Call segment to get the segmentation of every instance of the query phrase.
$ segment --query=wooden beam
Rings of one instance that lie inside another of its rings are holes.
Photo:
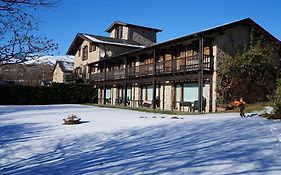
[[[201,113],[202,113],[203,109],[203,70],[204,72],[203,68],[204,54],[204,41],[203,37],[200,36],[199,41],[199,63],[198,80],[198,112]]]
[[[156,51],[154,48],[153,53],[153,83],[152,81],[153,87],[153,97],[152,101],[153,109],[157,108],[156,107],[156,82],[155,78],[156,74]]]
[[[127,68],[128,70],[127,61],[127,57],[124,57],[125,72],[124,85],[124,106],[127,106],[127,87],[128,89],[127,85],[127,80],[128,72]]]
[[[213,46],[211,45],[209,46],[210,50],[210,70],[213,71],[214,69],[214,59],[213,50]]]
[[[182,80],[198,82],[198,73],[188,73],[190,74],[172,75],[167,75],[159,76],[155,76],[155,81],[158,82],[174,81],[178,81]],[[142,84],[147,83],[151,83],[153,82],[153,78],[151,75],[150,77],[146,77],[131,79],[127,79],[127,84],[137,83]],[[124,79],[120,80],[107,80],[106,83],[107,86],[118,85],[123,86],[124,84]],[[89,83],[93,85],[104,86],[104,81],[100,81],[98,82],[91,82]],[[204,79],[210,79],[212,74],[210,73],[212,72],[207,72],[205,73],[204,74]]]
[[[163,110],[165,110],[165,87],[166,83],[164,83],[162,84],[163,90],[162,103],[163,107],[162,105]]]
[[[107,85],[106,78],[106,71],[107,65],[105,61],[104,64],[104,87],[103,85],[104,89],[103,88],[104,92],[103,95],[104,101],[103,99],[103,104],[106,104],[106,83]]]

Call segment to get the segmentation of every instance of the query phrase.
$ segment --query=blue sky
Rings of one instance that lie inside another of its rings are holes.
[[[164,41],[181,36],[233,21],[249,17],[251,18],[280,40],[281,38],[281,0],[234,0],[230,1],[224,0],[141,0],[137,1],[131,0],[62,0],[56,8],[36,10],[35,14],[40,20],[39,29],[39,33],[52,39],[59,44],[59,50],[53,54],[58,55],[64,55],[77,33],[81,32],[99,35],[107,36],[105,29],[115,20],[146,26],[159,28],[163,30],[158,36],[158,42]]]

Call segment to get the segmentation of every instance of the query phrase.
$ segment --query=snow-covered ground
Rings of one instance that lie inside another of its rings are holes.
[[[78,105],[49,105],[45,106],[0,106],[0,175],[13,174],[100,174],[180,174],[281,174],[281,121],[270,121],[254,116],[250,118],[242,118],[236,113],[178,116],[184,119],[171,119],[172,115],[156,114],[117,109],[112,109]],[[83,122],[78,125],[62,125],[62,119],[70,114],[76,114],[81,117]]]

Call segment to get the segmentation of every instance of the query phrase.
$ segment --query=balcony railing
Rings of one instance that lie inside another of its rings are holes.
[[[156,64],[155,75],[163,75],[173,73],[180,73],[198,70],[199,68],[199,61],[198,56],[195,56],[191,57],[187,57],[170,60],[166,61],[158,62]],[[127,68],[127,78],[133,78],[149,76],[153,75],[154,71],[154,64],[152,63],[150,64],[146,64],[138,66],[132,67]],[[109,71],[106,71],[106,76],[106,80],[117,80],[124,79],[125,77],[125,73],[126,69],[125,68],[121,68],[121,69]],[[206,70],[211,70],[213,64],[212,61],[211,57],[207,55],[204,55],[203,65],[203,69]],[[105,72],[100,73],[91,74],[90,76],[90,81],[104,81],[105,79]]]

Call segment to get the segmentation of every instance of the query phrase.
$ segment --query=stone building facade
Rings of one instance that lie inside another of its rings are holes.
[[[162,30],[118,22],[114,22],[106,31],[110,33],[110,38],[120,44],[104,42],[109,38],[103,40],[92,35],[78,34],[67,53],[75,55],[75,61],[74,65],[75,69],[79,69],[87,74],[84,78],[90,83],[94,84],[98,89],[98,93],[99,103],[115,105],[122,105],[134,107],[147,107],[165,110],[196,111],[214,112],[217,108],[217,96],[216,92],[217,84],[217,70],[220,68],[216,65],[223,55],[233,56],[234,50],[248,48],[250,41],[250,35],[253,28],[265,35],[269,44],[277,48],[276,60],[280,60],[280,52],[278,53],[280,46],[280,41],[273,36],[252,20],[248,18],[242,20],[230,23],[209,29],[164,42],[156,44],[156,33]],[[88,50],[88,59],[82,60],[80,50],[86,46],[90,47],[91,43],[95,43],[97,53],[92,53]]]
[[[53,78],[52,82],[55,83],[70,83],[74,81],[73,70],[73,64],[75,63],[71,62],[61,61],[56,61],[54,68],[53,74]]]

